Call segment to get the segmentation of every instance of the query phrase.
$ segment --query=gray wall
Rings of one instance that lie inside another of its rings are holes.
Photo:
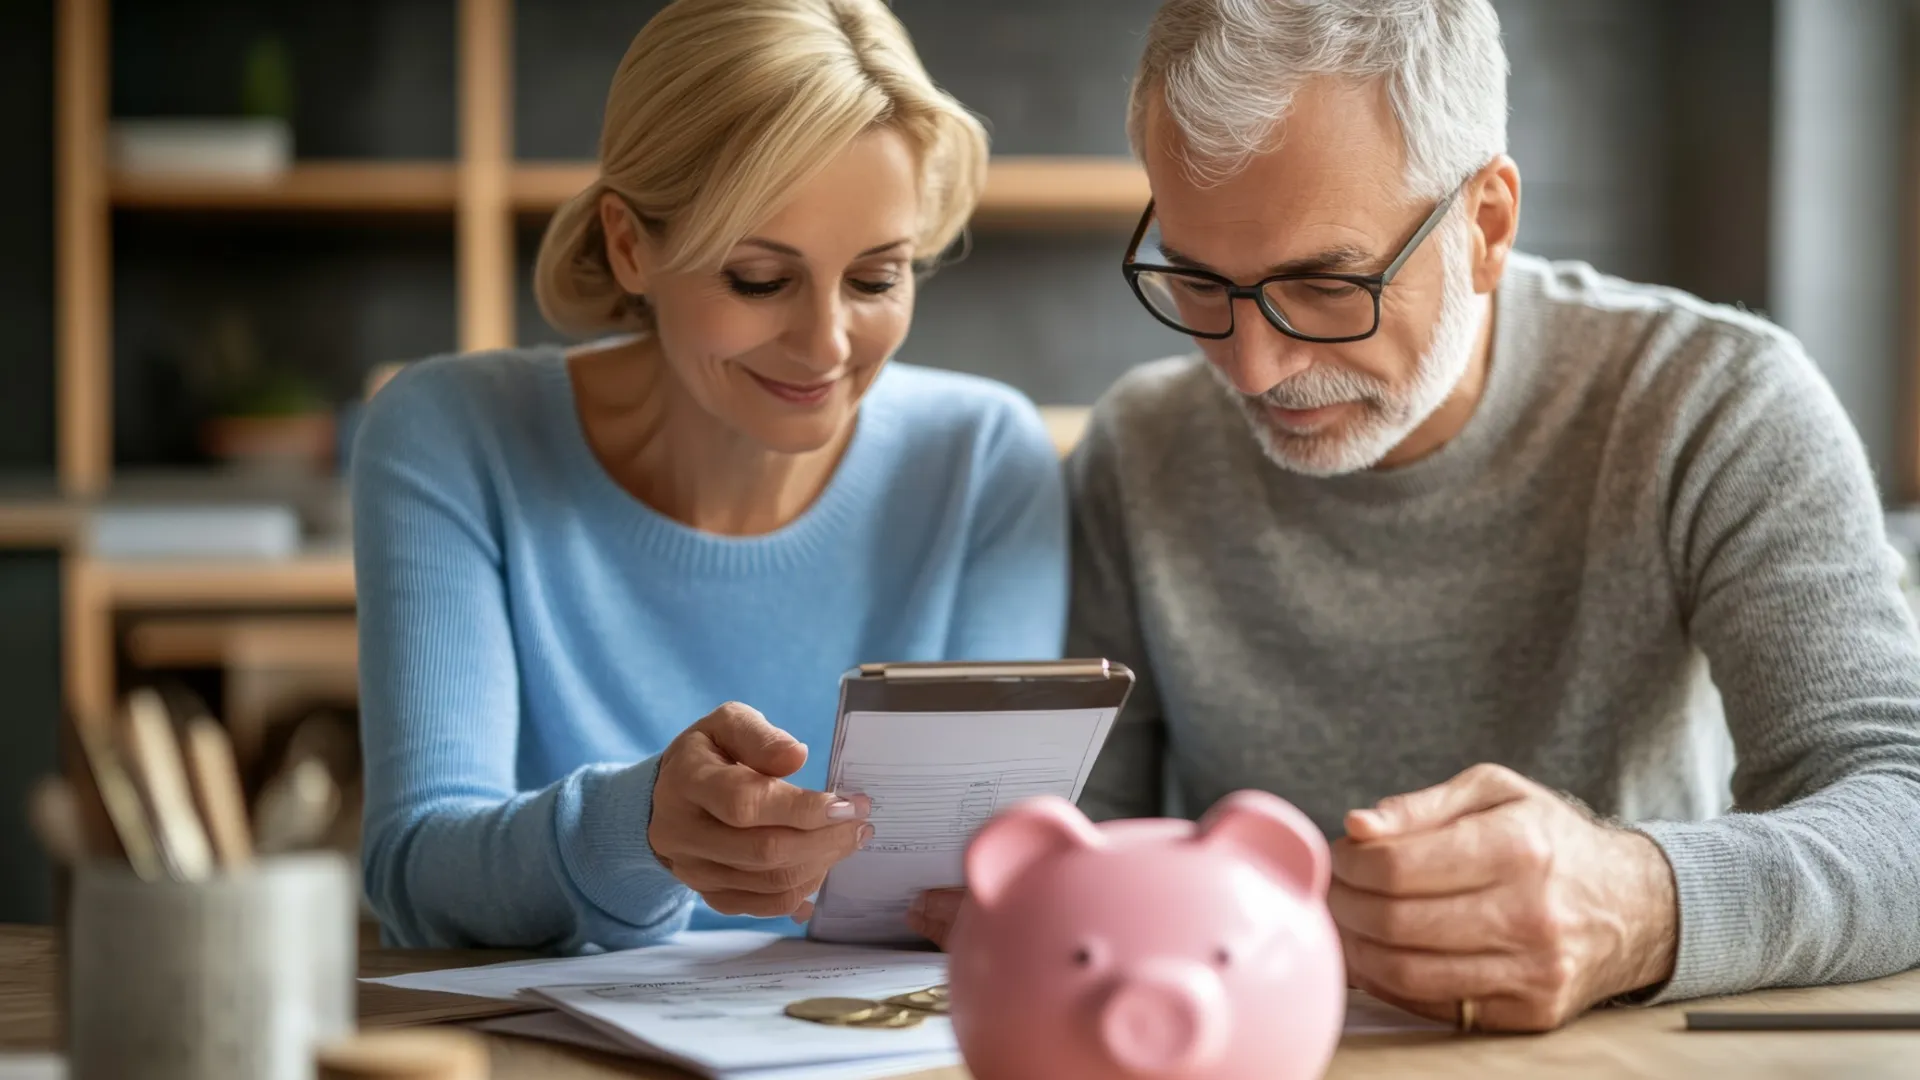
[[[47,922],[52,911],[52,875],[50,865],[27,825],[25,796],[34,779],[56,771],[60,667],[57,629],[60,609],[58,559],[51,553],[0,552],[0,686],[5,688],[4,704],[0,704],[0,922]]]
[[[1913,196],[1900,169],[1909,149],[1911,5],[1903,0],[1781,0],[1781,25],[1776,56],[1779,107],[1776,119],[1774,177],[1780,191],[1771,219],[1779,256],[1771,262],[1775,316],[1803,340],[1855,420],[1887,494],[1898,497],[1907,480],[1901,425],[1911,414],[1905,403],[1911,388],[1906,370],[1911,352],[1909,261]]]
[[[0,473],[49,474],[53,468],[53,370],[51,176],[52,106],[51,3],[0,3],[0,101],[0,137],[17,155],[0,173],[0,260]],[[57,561],[49,554],[0,551],[0,752],[0,921],[45,921],[51,910],[51,872],[26,825],[24,797],[32,778],[52,770],[59,695],[58,632],[59,605]]]

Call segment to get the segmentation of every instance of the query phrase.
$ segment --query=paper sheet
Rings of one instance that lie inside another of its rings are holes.
[[[953,1064],[952,1055],[943,1052],[935,1055],[901,1055],[856,1062],[838,1061],[817,1065],[745,1070],[727,1073],[709,1073],[720,1080],[880,1080]],[[613,1054],[632,1054],[629,1047],[566,1013],[549,1011],[483,1020],[469,1026],[480,1031],[555,1042]]]
[[[715,1076],[754,1070],[916,1056],[926,1062],[901,1068],[900,1072],[960,1061],[950,1022],[943,1016],[931,1017],[915,1028],[869,1029],[816,1024],[783,1015],[785,1006],[798,999],[827,996],[879,999],[946,982],[947,965],[944,954],[870,949],[852,950],[824,946],[816,959],[771,964],[749,959],[713,965],[700,972],[611,985],[538,987],[530,991],[637,1053]]]
[[[639,980],[697,971],[710,965],[756,956],[767,963],[813,955],[826,946],[768,932],[740,930],[685,931],[659,946],[582,956],[516,961],[479,967],[451,969],[361,980],[394,987],[512,1000],[533,986],[573,983],[596,984]]]
[[[1076,800],[1117,712],[1113,709],[1031,711],[917,713],[853,711],[845,714],[830,769],[829,786],[842,794],[864,794],[871,798],[873,835],[868,845],[833,867],[821,889],[807,935],[814,939],[839,942],[903,943],[918,940],[904,920],[912,898],[925,889],[963,884],[963,854],[968,839],[997,811],[1020,799],[1046,794]]]

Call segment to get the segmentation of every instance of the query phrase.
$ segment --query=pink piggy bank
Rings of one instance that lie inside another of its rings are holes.
[[[964,855],[968,897],[948,938],[951,1020],[966,1063],[976,1080],[1111,1080],[1122,1076],[1160,1080],[1306,1080],[1323,1075],[1341,1033],[1346,999],[1345,974],[1337,932],[1325,905],[1330,875],[1329,849],[1318,829],[1296,808],[1267,792],[1239,791],[1219,801],[1198,824],[1171,818],[1115,821],[1096,827],[1069,802],[1052,796],[1023,802],[994,817],[973,839]]]

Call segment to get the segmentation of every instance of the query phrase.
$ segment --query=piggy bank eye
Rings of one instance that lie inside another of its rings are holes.
[[[1071,958],[1074,965],[1079,969],[1088,970],[1101,966],[1104,960],[1104,950],[1099,941],[1089,940],[1081,943],[1073,952]]]
[[[1226,945],[1219,945],[1213,950],[1212,959],[1215,967],[1224,968],[1230,966],[1232,959],[1232,953]]]

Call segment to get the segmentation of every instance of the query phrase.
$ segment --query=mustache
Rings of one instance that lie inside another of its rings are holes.
[[[1315,366],[1278,384],[1257,395],[1246,395],[1248,401],[1287,410],[1307,410],[1354,402],[1381,404],[1389,397],[1389,387],[1381,381],[1341,368]]]

